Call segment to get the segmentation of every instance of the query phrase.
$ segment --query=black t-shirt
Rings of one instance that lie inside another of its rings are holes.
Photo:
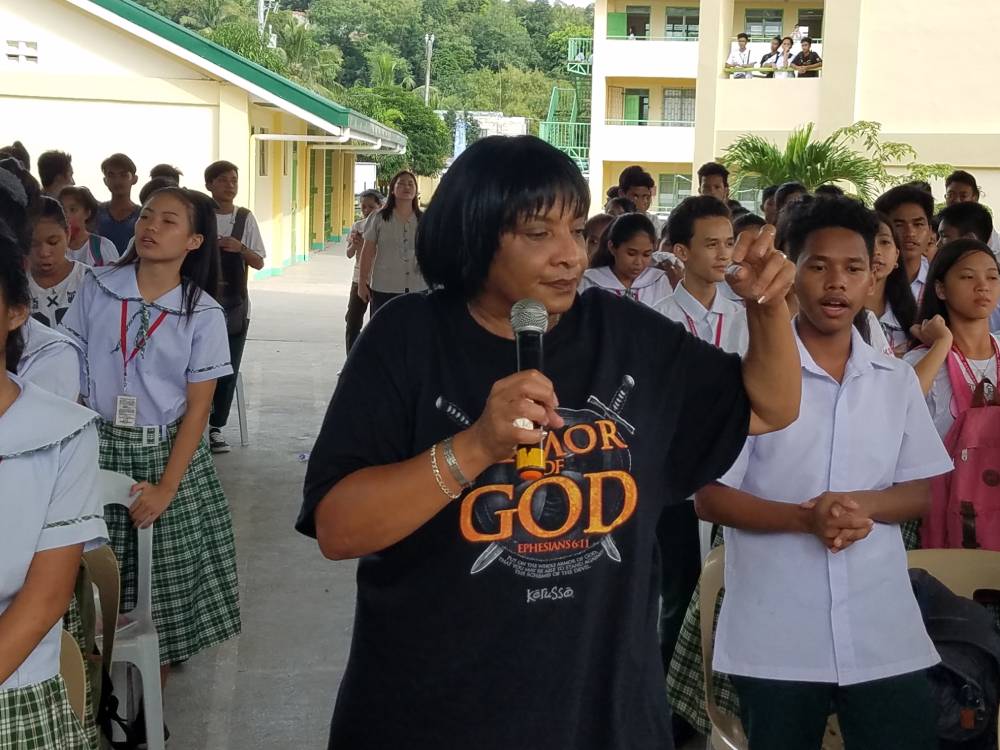
[[[792,60],[792,65],[803,66],[819,64],[823,61],[815,51],[810,50],[808,53],[799,52]],[[819,70],[810,70],[812,71],[799,72],[796,77],[819,77]]]
[[[476,748],[480,750],[662,750],[669,747],[669,716],[657,632],[659,581],[655,528],[664,505],[687,499],[695,489],[724,474],[742,448],[750,421],[739,358],[709,346],[651,309],[594,288],[581,296],[545,338],[545,372],[554,381],[566,427],[551,434],[546,446],[547,476],[518,486],[510,461],[487,469],[471,489],[403,541],[360,560],[353,644],[332,721],[330,747],[343,750]],[[407,460],[479,418],[492,384],[515,370],[515,344],[487,332],[472,319],[463,302],[439,293],[403,296],[382,308],[362,334],[344,368],[309,463],[298,531],[315,536],[314,509],[330,487],[357,469]]]

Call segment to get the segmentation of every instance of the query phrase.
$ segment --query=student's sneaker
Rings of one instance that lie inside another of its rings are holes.
[[[209,441],[211,452],[214,454],[228,453],[232,449],[223,436],[221,430],[218,428],[210,428],[209,435]]]

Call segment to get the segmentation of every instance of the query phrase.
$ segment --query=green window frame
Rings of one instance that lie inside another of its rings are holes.
[[[692,180],[690,174],[670,173],[662,173],[657,176],[659,188],[657,198],[658,203],[657,208],[661,211],[665,210],[669,211],[676,207],[679,203],[692,194]]]
[[[665,38],[676,40],[697,40],[699,36],[700,11],[699,7],[681,7],[667,6],[666,11],[666,17]]]
[[[752,8],[745,11],[745,20],[744,31],[751,36],[752,41],[766,41],[775,36],[783,36],[783,9],[772,9]]]

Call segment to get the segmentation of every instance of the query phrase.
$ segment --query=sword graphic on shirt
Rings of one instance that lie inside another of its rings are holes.
[[[595,408],[599,415],[619,425],[631,435],[635,434],[636,428],[622,416],[622,412],[635,385],[635,380],[630,375],[626,375],[607,406],[594,395],[588,396],[587,403]],[[474,575],[486,569],[502,555],[506,548],[494,541],[484,550],[471,567],[470,574]],[[600,538],[601,547],[610,559],[619,564],[622,560],[622,556],[610,532]],[[452,411],[464,417],[464,413],[454,405],[439,397],[435,405],[454,419]]]

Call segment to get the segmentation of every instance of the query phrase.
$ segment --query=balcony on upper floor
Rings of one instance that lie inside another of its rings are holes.
[[[604,160],[633,159],[648,159],[663,162],[691,162],[694,151],[695,88],[688,86],[682,87],[668,82],[656,84],[647,83],[638,88],[635,81],[616,81],[612,79],[607,82],[606,110],[603,123],[594,128],[592,139],[595,148],[600,148]]]
[[[570,38],[568,41],[568,46],[566,66],[569,73],[580,76],[589,77],[592,71],[593,55],[593,38]]]
[[[598,51],[602,74],[606,76],[635,76],[685,78],[697,77],[699,18],[698,5],[687,7],[660,5],[628,5],[618,0],[611,0],[608,4],[606,40],[602,40]]]

